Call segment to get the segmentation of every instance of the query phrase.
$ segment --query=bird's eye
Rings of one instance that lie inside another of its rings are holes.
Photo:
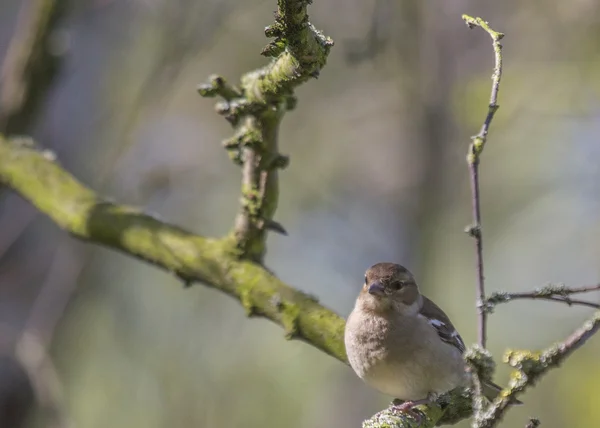
[[[394,291],[401,289],[405,284],[403,281],[395,281],[391,283],[390,286]]]

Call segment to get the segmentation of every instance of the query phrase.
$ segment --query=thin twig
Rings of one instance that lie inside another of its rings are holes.
[[[531,386],[535,384],[537,380],[551,369],[557,367],[569,356],[580,347],[600,329],[600,310],[596,313],[572,334],[562,342],[539,353],[528,351],[508,351],[504,358],[507,363],[517,370],[511,377],[511,384],[509,388],[502,391],[480,421],[479,428],[493,428],[499,423],[509,406],[511,401]]]
[[[600,284],[595,284],[597,285],[576,287],[570,288],[563,285],[551,285],[527,292],[516,292],[512,293],[500,291],[492,293],[485,301],[485,310],[488,314],[493,311],[496,305],[509,302],[515,300],[523,299],[544,300],[564,303],[570,306],[575,305],[585,306],[597,309],[600,309],[600,303],[596,303],[584,300],[576,299],[569,297],[574,294],[580,294],[589,292],[600,291]]]
[[[480,157],[486,142],[489,129],[495,113],[499,107],[497,103],[498,94],[502,73],[502,46],[499,41],[503,38],[504,34],[492,30],[486,22],[480,18],[474,18],[463,14],[463,19],[469,28],[480,27],[489,34],[492,39],[493,47],[495,54],[495,65],[492,77],[492,87],[488,112],[479,134],[473,137],[468,151],[467,160],[469,166],[472,195],[472,207],[473,223],[466,231],[475,239],[476,251],[477,286],[477,305],[479,322],[478,333],[478,341],[482,349],[486,347],[487,314],[484,307],[485,297],[483,250],[483,244],[481,226],[480,193],[479,186],[479,167]]]
[[[487,344],[487,314],[483,307],[483,303],[485,299],[485,295],[483,253],[483,243],[481,227],[480,195],[479,186],[479,171],[478,173],[479,159],[469,163],[470,173],[470,181],[472,192],[472,212],[474,223],[470,230],[470,235],[475,239],[476,257],[477,285],[476,293],[477,297],[476,303],[478,314],[478,341],[479,345],[485,348]]]
[[[567,287],[561,284],[557,285],[551,285],[543,289],[555,290],[553,292],[558,294],[559,293],[565,295],[586,293],[596,291],[600,291],[600,284],[597,284],[589,286],[571,287]]]

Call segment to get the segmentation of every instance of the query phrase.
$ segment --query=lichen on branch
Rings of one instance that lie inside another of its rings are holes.
[[[557,367],[563,362],[575,351],[600,330],[600,311],[597,311],[591,318],[586,321],[568,337],[563,341],[544,350],[537,352],[526,350],[508,350],[504,357],[504,361],[515,369],[511,376],[509,387],[502,391],[496,399],[485,411],[475,427],[480,428],[494,428],[499,424],[510,405],[510,401],[517,397],[530,387],[534,386],[539,379],[552,369]]]
[[[220,96],[223,100],[217,103],[216,110],[228,120],[235,129],[234,136],[225,140],[224,145],[232,160],[242,167],[241,205],[232,233],[240,256],[258,262],[263,260],[266,249],[266,232],[270,230],[285,234],[285,228],[273,219],[278,203],[278,189],[277,170],[286,167],[289,161],[287,157],[279,154],[278,129],[285,112],[294,108],[296,101],[293,93],[295,88],[312,77],[317,77],[325,63],[333,42],[309,24],[307,12],[308,0],[279,0],[274,23],[265,29],[265,34],[275,39],[263,49],[262,54],[273,58],[268,65],[245,74],[241,77],[239,86],[232,86],[221,76],[211,76],[208,83],[198,86],[199,93],[205,97]]]

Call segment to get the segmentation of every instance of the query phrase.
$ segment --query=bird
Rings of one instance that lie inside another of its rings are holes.
[[[470,376],[463,358],[466,345],[448,317],[441,308],[421,293],[413,275],[407,268],[395,263],[384,262],[373,265],[366,271],[364,283],[355,304],[346,322],[344,340],[349,363],[356,374],[367,384],[385,394],[403,400],[403,404],[394,404],[394,410],[410,413],[419,418],[412,410],[415,406],[429,403],[438,395],[458,387],[470,385]],[[482,382],[483,394],[492,401],[502,389],[492,382]],[[510,404],[523,404],[516,399]]]

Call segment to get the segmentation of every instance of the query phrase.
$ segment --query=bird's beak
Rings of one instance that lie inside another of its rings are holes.
[[[382,284],[378,282],[372,282],[374,283],[370,284],[368,290],[369,294],[376,296],[382,296],[386,293],[384,293],[384,288]]]

